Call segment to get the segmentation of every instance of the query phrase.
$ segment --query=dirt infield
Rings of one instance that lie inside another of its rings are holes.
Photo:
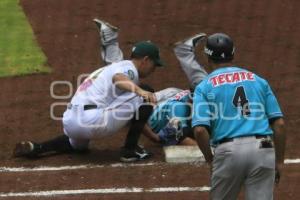
[[[206,33],[225,32],[232,36],[237,46],[236,62],[268,79],[278,97],[286,118],[288,136],[286,158],[300,158],[299,140],[300,111],[300,58],[300,12],[299,14],[300,1],[296,0],[285,1],[277,0],[244,1],[238,0],[219,1],[215,0],[174,0],[159,0],[147,1],[129,0],[125,1],[109,0],[21,0],[21,4],[33,28],[37,40],[48,59],[49,65],[54,69],[52,74],[0,79],[1,90],[0,99],[1,103],[0,128],[0,154],[1,166],[18,167],[22,166],[29,167],[44,165],[58,166],[62,165],[99,164],[109,165],[118,161],[118,151],[123,142],[124,134],[121,133],[113,137],[93,142],[91,153],[87,155],[65,155],[37,160],[11,159],[11,151],[16,142],[25,139],[40,141],[61,133],[62,127],[59,121],[54,121],[49,117],[51,103],[63,101],[54,99],[50,95],[50,86],[53,81],[58,80],[70,81],[75,88],[78,74],[89,73],[101,65],[98,33],[91,20],[95,17],[106,20],[120,27],[120,44],[127,57],[132,44],[137,41],[149,39],[159,44],[164,59],[168,65],[165,69],[160,69],[144,81],[151,84],[156,90],[172,86],[187,88],[187,82],[172,51],[173,42],[201,31]],[[0,172],[0,193],[65,189],[73,189],[119,187],[135,187],[200,186],[209,185],[207,167],[191,165],[161,165],[155,166],[111,169],[107,166],[100,170],[86,170],[53,172],[9,173]],[[87,195],[61,196],[57,199],[186,199],[208,199],[208,192],[181,192],[175,193],[97,195],[93,194]],[[300,199],[300,191],[297,187],[300,183],[299,165],[290,165],[285,168],[281,184],[276,190],[275,199]],[[161,148],[144,140],[145,146],[156,154],[151,161],[161,163],[163,159]],[[66,86],[56,86],[55,93],[59,95],[68,94]],[[62,116],[63,108],[58,108],[55,113]],[[201,63],[206,64],[205,59],[200,56]]]

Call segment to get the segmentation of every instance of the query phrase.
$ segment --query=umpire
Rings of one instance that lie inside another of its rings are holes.
[[[211,199],[216,200],[236,200],[242,186],[245,188],[245,196],[247,200],[269,200],[273,199],[273,190],[274,184],[279,182],[280,173],[284,160],[285,142],[284,123],[283,116],[276,98],[273,93],[267,81],[251,72],[233,65],[231,62],[234,56],[234,47],[232,39],[228,35],[221,33],[216,33],[208,37],[205,48],[205,53],[208,58],[209,65],[213,67],[214,71],[210,74],[196,87],[194,95],[194,103],[192,123],[194,130],[194,134],[198,144],[212,170],[211,179]],[[214,155],[211,150],[211,145],[215,146]]]

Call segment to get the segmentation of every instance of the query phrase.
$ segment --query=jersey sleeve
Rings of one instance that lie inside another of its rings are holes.
[[[282,117],[283,115],[278,102],[271,88],[267,82],[266,85],[266,106],[265,104],[266,110],[266,114],[269,119],[275,118],[278,117]]]
[[[135,67],[128,63],[124,63],[122,66],[114,68],[113,73],[113,75],[118,74],[122,74],[126,76],[131,80],[136,83],[138,82],[138,73]]]
[[[211,126],[211,118],[210,113],[211,113],[208,100],[207,99],[205,93],[205,91],[200,87],[198,87],[202,85],[199,85],[196,89],[194,93],[193,102],[193,106],[192,123],[192,127],[199,126]]]

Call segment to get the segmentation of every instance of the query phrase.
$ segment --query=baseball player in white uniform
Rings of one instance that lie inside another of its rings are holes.
[[[148,76],[154,71],[156,67],[164,65],[160,59],[159,50],[157,46],[151,42],[147,41],[143,41],[134,45],[130,60],[124,60],[110,64],[95,71],[87,77],[77,90],[63,116],[63,120],[64,135],[42,143],[35,143],[31,141],[24,141],[17,144],[14,151],[15,156],[35,157],[50,152],[64,152],[85,151],[88,147],[89,141],[92,139],[111,135],[116,133],[123,127],[131,123],[124,146],[121,152],[121,161],[128,162],[145,159],[149,157],[150,153],[138,145],[138,139],[143,128],[153,110],[153,106],[156,102],[156,98],[154,94],[150,92],[151,88],[143,87],[139,87],[139,78],[143,78]],[[106,42],[115,38],[107,38]]]
[[[168,88],[154,93],[158,101],[158,106],[156,107],[143,131],[144,135],[148,137],[151,141],[165,145],[179,144],[188,145],[197,145],[195,141],[191,139],[192,135],[186,137],[182,130],[178,130],[178,123],[182,124],[186,124],[186,119],[182,121],[178,120],[179,118],[188,118],[190,112],[189,105],[185,106],[177,106],[178,103],[182,101],[186,102],[188,99],[189,93],[183,98],[173,98],[177,96],[182,96],[181,94],[184,90],[177,88]],[[195,54],[195,48],[203,38],[207,35],[203,33],[198,34],[178,42],[175,45],[174,51],[176,56],[180,62],[183,70],[187,76],[190,83],[191,91],[207,74],[203,67],[197,62]],[[101,52],[101,58],[106,64],[116,62],[123,60],[123,54],[118,42],[118,28],[102,20],[94,19],[94,21],[98,28],[101,42],[100,44]],[[156,119],[156,116],[163,116],[163,119]],[[174,119],[169,119],[171,115]],[[168,108],[171,110],[166,110]],[[183,115],[188,115],[184,117]]]

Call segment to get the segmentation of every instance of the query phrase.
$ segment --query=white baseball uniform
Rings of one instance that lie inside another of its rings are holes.
[[[139,79],[137,70],[131,60],[125,60],[123,61],[117,62],[99,69],[95,71],[80,85],[72,99],[69,107],[65,112],[63,116],[63,123],[65,135],[66,135],[70,138],[70,142],[73,147],[79,149],[87,147],[88,143],[91,138],[107,136],[115,133],[123,127],[132,119],[136,110],[142,104],[143,99],[134,93],[122,91],[116,87],[112,80],[114,75],[119,74],[119,73],[125,75],[129,78],[136,84],[138,84]],[[97,108],[91,109],[84,109],[88,105],[98,106]]]

